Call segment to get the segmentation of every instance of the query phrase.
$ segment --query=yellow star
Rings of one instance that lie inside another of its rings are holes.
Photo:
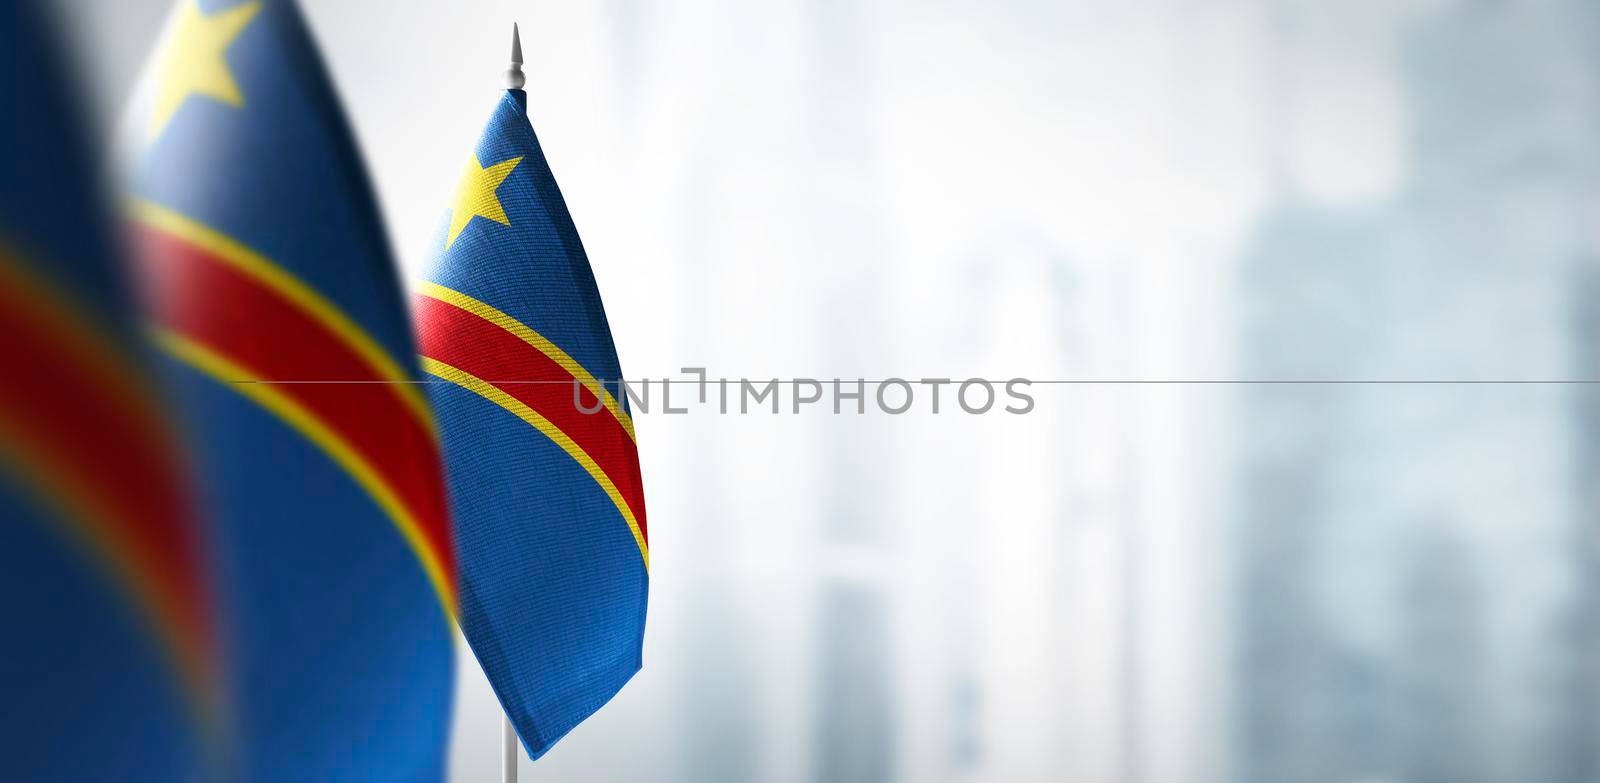
[[[148,122],[149,138],[154,139],[159,135],[190,96],[203,95],[235,107],[243,106],[243,96],[228,67],[225,56],[228,48],[260,10],[260,1],[246,3],[208,16],[199,8],[199,0],[186,0],[177,12],[157,67],[157,84]]]
[[[450,247],[474,217],[482,217],[507,226],[511,225],[496,194],[498,188],[516,167],[523,158],[519,157],[484,168],[474,154],[465,165],[452,208],[450,226],[447,236],[446,249]]]

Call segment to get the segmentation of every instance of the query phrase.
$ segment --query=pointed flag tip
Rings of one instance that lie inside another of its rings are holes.
[[[519,90],[524,87],[526,79],[521,67],[524,61],[520,39],[520,33],[518,25],[513,23],[513,36],[510,66],[504,73],[506,89]]]

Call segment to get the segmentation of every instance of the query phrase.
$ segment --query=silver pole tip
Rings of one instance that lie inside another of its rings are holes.
[[[504,74],[504,80],[507,89],[521,90],[525,86],[526,80],[522,68],[524,61],[522,51],[518,26],[514,22],[513,32],[512,50],[509,67]]]

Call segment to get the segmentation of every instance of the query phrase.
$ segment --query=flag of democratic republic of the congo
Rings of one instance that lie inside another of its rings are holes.
[[[6,631],[0,649],[0,781],[188,781],[210,777],[221,694],[201,532],[197,526],[175,431],[168,425],[114,244],[115,222],[107,205],[97,156],[82,130],[58,57],[32,0],[0,3],[0,594],[6,596]]]
[[[610,699],[640,667],[649,580],[647,530],[634,430],[624,393],[613,394],[621,373],[599,293],[579,237],[525,112],[526,93],[511,89],[502,96],[475,150],[465,156],[464,171],[440,235],[436,265],[413,299],[425,372],[447,383],[428,385],[440,423],[460,567],[462,629],[528,751],[535,758]]]
[[[435,425],[417,380],[413,338],[384,231],[350,132],[300,12],[290,0],[179,0],[131,115],[128,217],[155,342],[169,361],[208,509],[218,529],[221,594],[240,778],[267,780],[416,780],[442,777],[453,683],[455,573]]]

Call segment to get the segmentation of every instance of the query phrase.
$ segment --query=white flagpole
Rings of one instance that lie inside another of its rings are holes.
[[[508,715],[502,715],[502,735],[501,739],[502,759],[501,767],[502,771],[501,779],[502,783],[518,783],[518,749],[519,739]]]
[[[524,62],[520,40],[520,34],[517,26],[514,22],[512,49],[509,68],[504,72],[505,85],[506,89],[523,89],[526,81],[522,68]]]
[[[501,749],[501,783],[518,783],[519,738],[508,714],[503,713],[502,718]],[[509,67],[504,73],[505,87],[509,89],[522,89],[525,84],[525,77],[522,70],[523,60],[519,30],[514,22],[512,49]]]

